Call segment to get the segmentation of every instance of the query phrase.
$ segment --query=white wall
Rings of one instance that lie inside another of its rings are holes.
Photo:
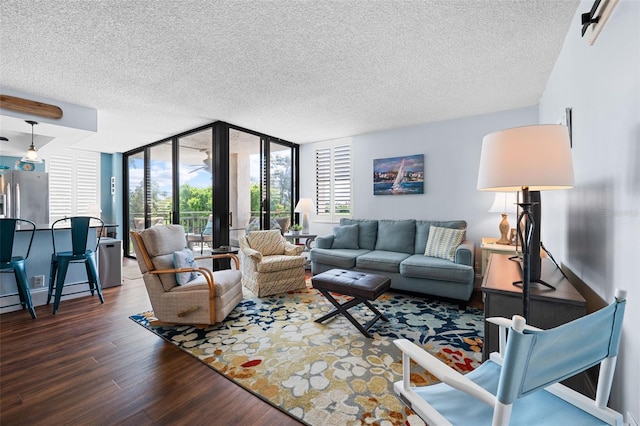
[[[621,0],[595,44],[591,46],[580,35],[580,13],[589,11],[594,1],[586,0],[580,4],[538,109],[533,107],[361,135],[353,137],[354,218],[370,218],[463,219],[468,221],[468,237],[479,245],[482,236],[498,236],[499,217],[488,213],[493,195],[475,190],[482,137],[488,133],[506,128],[537,123],[558,123],[568,105],[573,108],[573,156],[577,187],[566,191],[550,191],[542,194],[542,240],[558,261],[566,265],[604,300],[611,300],[616,286],[628,290],[628,303],[618,364],[610,404],[614,408],[639,420],[640,378],[638,363],[640,352],[638,333],[633,328],[640,323],[638,266],[640,262],[637,245],[640,227],[640,1]],[[373,196],[372,167],[373,159],[425,153],[425,191],[424,195]],[[301,194],[306,197],[314,194],[314,143],[301,146]],[[331,233],[334,224],[319,223],[311,217],[311,232],[322,235]]]
[[[543,239],[569,268],[603,299],[611,301],[616,287],[629,291],[619,358],[611,399],[611,406],[626,415],[629,410],[639,420],[640,347],[638,335],[640,296],[638,274],[640,257],[637,245],[640,234],[640,1],[621,0],[593,46],[580,36],[580,13],[589,11],[594,1],[588,0],[581,3],[574,18],[540,104],[540,122],[555,122],[565,107],[573,107],[573,154],[576,182],[574,190],[544,193],[543,218],[554,217],[556,221],[545,221]]]
[[[480,261],[479,247],[482,237],[500,237],[498,226],[502,216],[488,212],[494,198],[494,193],[476,191],[476,185],[482,139],[486,134],[506,128],[538,123],[538,106],[525,108],[377,132],[352,137],[353,189],[353,218],[387,219],[451,220],[462,219],[468,221],[467,238],[476,242],[476,261]],[[424,195],[373,195],[373,159],[402,156],[414,154],[425,154],[425,176]],[[302,145],[300,151],[300,164],[310,166],[302,168],[300,176],[301,197],[312,197],[315,192],[314,148],[322,143]],[[336,224],[320,223],[310,216],[310,232],[322,235],[330,234]]]

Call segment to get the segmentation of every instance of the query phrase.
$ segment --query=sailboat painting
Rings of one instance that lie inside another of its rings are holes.
[[[424,194],[424,154],[418,154],[409,156],[378,159],[373,159],[373,177],[374,195]]]

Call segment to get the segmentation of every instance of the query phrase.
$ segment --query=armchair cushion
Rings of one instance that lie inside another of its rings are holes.
[[[461,244],[465,237],[467,231],[455,229],[431,226],[429,231],[429,235],[425,251],[425,256],[431,256],[446,259],[451,261],[455,261],[455,252],[457,247]]]
[[[259,252],[264,256],[277,255],[281,255],[285,253],[285,247],[286,241],[282,236],[279,230],[268,230],[270,231],[254,232],[247,234],[247,241],[251,248]]]
[[[257,272],[261,273],[268,272],[272,272],[295,268],[304,267],[306,260],[304,257],[300,256],[273,255],[264,257],[261,262],[257,266]]]
[[[359,227],[356,223],[352,225],[345,225],[334,227],[333,234],[334,235],[333,242],[331,248],[338,249],[359,249],[358,243]]]
[[[184,250],[175,251],[173,254],[174,267],[177,269],[186,268],[193,268],[197,267],[194,257],[193,252],[189,249],[182,249]],[[179,285],[184,285],[198,277],[198,273],[194,271],[189,271],[191,272],[176,273],[176,280]]]

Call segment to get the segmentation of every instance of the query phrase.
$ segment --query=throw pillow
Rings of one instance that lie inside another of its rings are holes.
[[[260,222],[258,218],[255,218],[249,222],[245,229],[245,233],[248,234],[253,231],[257,231],[260,230]]]
[[[429,231],[429,235],[425,251],[425,256],[436,257],[446,259],[451,261],[455,261],[455,252],[457,247],[461,244],[465,237],[466,230],[455,229],[431,226]]]
[[[331,248],[336,249],[358,249],[359,226],[356,224],[352,225],[345,225],[334,227],[333,233],[334,235],[333,243]]]
[[[185,248],[185,249],[173,252],[174,266],[176,269],[185,268],[197,267],[196,263],[194,259],[193,252],[189,249]],[[184,285],[198,277],[198,273],[194,271],[189,272],[176,273],[176,280],[178,285]]]
[[[213,225],[211,221],[209,220],[206,225],[202,233],[202,235],[212,235],[213,227]]]

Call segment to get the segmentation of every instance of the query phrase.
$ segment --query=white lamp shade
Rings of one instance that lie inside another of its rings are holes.
[[[299,213],[310,213],[314,211],[314,205],[313,201],[309,198],[301,198],[298,202],[294,210],[294,212]]]
[[[518,191],[526,187],[532,191],[573,188],[574,184],[574,175],[571,154],[571,150],[567,128],[562,125],[535,125],[508,129],[486,135],[483,139],[477,187],[477,190],[507,192]]]
[[[517,192],[496,192],[493,203],[488,211],[488,212],[493,213],[503,213],[516,215],[517,211]]]

